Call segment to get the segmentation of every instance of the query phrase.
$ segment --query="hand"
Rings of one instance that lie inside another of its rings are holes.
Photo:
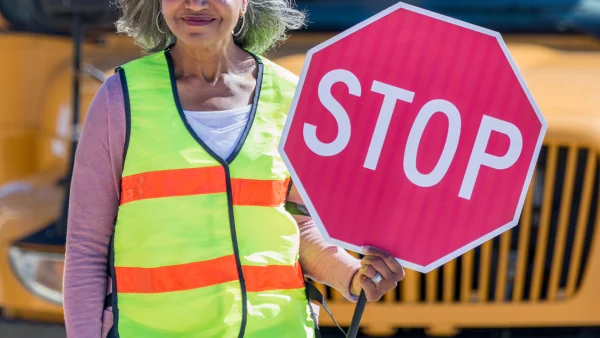
[[[355,295],[359,295],[362,289],[364,289],[367,301],[376,301],[382,298],[384,294],[393,289],[397,286],[398,282],[404,279],[405,275],[404,269],[392,255],[380,249],[369,247],[363,247],[364,258],[361,261],[361,269],[355,274],[351,283],[351,292]],[[379,283],[375,283],[371,280],[379,273],[383,278]]]

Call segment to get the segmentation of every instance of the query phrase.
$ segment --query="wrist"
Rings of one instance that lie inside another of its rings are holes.
[[[362,289],[360,278],[359,270],[360,269],[356,270],[352,277],[350,285],[350,295],[354,297],[358,298]]]

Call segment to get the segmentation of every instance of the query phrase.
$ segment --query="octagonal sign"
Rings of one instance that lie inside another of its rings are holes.
[[[496,236],[517,224],[546,130],[547,125],[524,82],[499,33],[408,5],[400,3],[309,50],[279,148],[302,197],[325,238],[331,243],[356,252],[364,245],[377,246],[393,254],[404,266],[422,272],[427,272]]]

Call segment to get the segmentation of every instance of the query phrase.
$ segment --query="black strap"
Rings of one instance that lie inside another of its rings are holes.
[[[111,244],[109,244],[109,248],[107,257],[106,266],[107,275],[112,279],[113,278],[112,274],[111,261],[110,257],[112,257],[112,251],[113,249]],[[111,293],[105,296],[104,303],[104,309],[108,309],[107,308],[112,306],[112,295],[113,297],[112,291]],[[114,235],[114,232],[111,236],[110,243],[112,243]],[[115,220],[115,225],[116,223],[116,218]]]
[[[112,306],[112,293],[111,293],[107,295],[106,294],[104,301],[104,309],[106,309]]]
[[[318,319],[317,315],[314,310],[311,302],[308,296],[308,292],[306,292],[306,287],[305,290],[308,302],[310,313],[314,323],[315,323],[314,327],[315,331],[315,337],[313,338],[322,338],[319,325],[318,324]]]
[[[306,292],[309,299],[310,300],[318,302],[325,310],[328,314],[332,320],[341,331],[346,338],[346,333],[337,322],[334,317],[331,311],[327,305],[325,298],[322,293],[318,290],[316,286],[310,282],[306,282],[305,285]]]
[[[308,210],[305,205],[298,203],[290,201],[286,201],[285,206],[286,211],[288,212],[292,215],[309,216],[310,218],[310,214]]]
[[[290,180],[290,182],[288,186],[286,197],[285,208],[289,213],[293,215],[308,216],[310,217],[310,214],[306,206],[300,203],[293,202],[288,200],[289,196],[290,193],[293,186],[293,181]]]
[[[289,195],[293,186],[293,180],[290,179],[290,181],[287,188],[286,197],[286,201],[289,197]]]

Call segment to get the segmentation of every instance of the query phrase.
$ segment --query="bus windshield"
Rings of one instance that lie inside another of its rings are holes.
[[[600,0],[449,0],[404,0],[403,2],[410,4],[493,30],[505,33],[586,33],[600,37]],[[395,4],[397,0],[296,0],[298,7],[308,12],[308,30],[331,31],[337,31],[345,29]]]
[[[600,0],[439,0],[404,0],[404,2],[494,30],[505,33],[585,33],[600,37]],[[308,15],[307,31],[338,31],[346,29],[395,4],[398,0],[296,0],[297,7],[306,11]],[[43,19],[36,8],[37,0],[0,0],[0,11],[15,30],[44,31]],[[114,29],[112,25],[106,29]],[[107,4],[114,2],[106,0]]]

